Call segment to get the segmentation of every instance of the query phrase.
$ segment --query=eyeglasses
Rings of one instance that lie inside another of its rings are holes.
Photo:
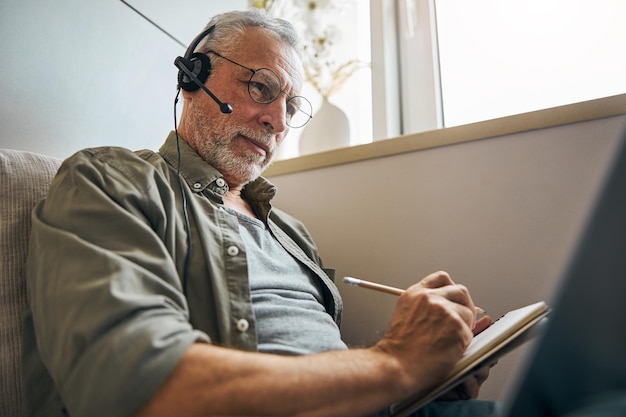
[[[280,79],[275,72],[267,68],[263,68],[255,70],[247,67],[221,55],[213,50],[206,51],[215,55],[251,72],[251,76],[248,82],[248,91],[250,96],[255,103],[266,104],[271,103],[277,99],[282,92],[287,97],[286,108],[286,124],[292,128],[300,128],[307,124],[312,117],[312,105],[304,96],[291,96],[284,91],[281,84]]]

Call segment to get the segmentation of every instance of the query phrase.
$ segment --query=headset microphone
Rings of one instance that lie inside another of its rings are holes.
[[[189,68],[190,67],[194,68],[196,66],[193,61],[182,57],[177,57],[174,63],[176,67],[190,79],[197,87],[191,90],[182,85],[182,82],[179,81],[179,86],[188,91],[197,90],[198,86],[206,93],[219,105],[221,112],[227,114],[232,113],[232,106],[219,100],[200,80],[195,73],[196,71]],[[199,59],[194,62],[199,63],[200,67],[203,65],[201,59]],[[193,54],[198,55],[206,57],[204,54]]]

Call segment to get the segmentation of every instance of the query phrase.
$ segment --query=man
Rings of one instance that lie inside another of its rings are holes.
[[[178,131],[171,134],[158,153],[111,148],[87,149],[66,160],[52,185],[47,200],[35,209],[28,269],[28,283],[31,314],[26,316],[24,370],[29,415],[36,415],[45,406],[55,405],[71,416],[236,416],[249,415],[366,416],[436,384],[461,356],[473,334],[488,325],[489,319],[476,320],[470,293],[443,272],[434,273],[413,286],[400,298],[388,332],[374,347],[348,350],[338,334],[342,302],[329,270],[324,270],[315,245],[302,223],[269,205],[276,189],[260,175],[298,117],[303,72],[292,26],[254,11],[228,13],[213,18],[199,45],[200,54],[177,60],[185,103]],[[475,401],[440,403],[433,408],[488,413],[492,404]],[[455,392],[458,398],[475,397],[486,373],[482,371]],[[195,80],[207,63],[200,55],[208,57],[207,81]]]

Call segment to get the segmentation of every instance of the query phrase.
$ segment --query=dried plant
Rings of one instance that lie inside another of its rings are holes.
[[[337,62],[332,53],[332,49],[341,39],[341,32],[338,26],[328,22],[328,15],[344,12],[346,1],[316,0],[251,0],[251,6],[267,10],[272,15],[286,19],[293,23],[302,38],[303,48],[301,52],[306,79],[319,93],[323,98],[327,98],[341,88],[348,79],[359,69],[367,66],[367,64],[357,59],[350,59],[344,62]]]

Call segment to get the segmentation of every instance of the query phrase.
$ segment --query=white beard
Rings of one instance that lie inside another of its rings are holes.
[[[236,183],[242,185],[249,183],[259,177],[263,171],[271,163],[276,147],[271,133],[260,131],[255,131],[242,127],[215,124],[199,111],[190,112],[190,125],[194,126],[194,137],[189,139],[194,141],[198,153],[204,160],[223,174],[230,183]],[[235,142],[241,140],[240,135],[252,138],[256,141],[265,145],[269,151],[264,157],[254,152],[240,153],[235,153]]]

